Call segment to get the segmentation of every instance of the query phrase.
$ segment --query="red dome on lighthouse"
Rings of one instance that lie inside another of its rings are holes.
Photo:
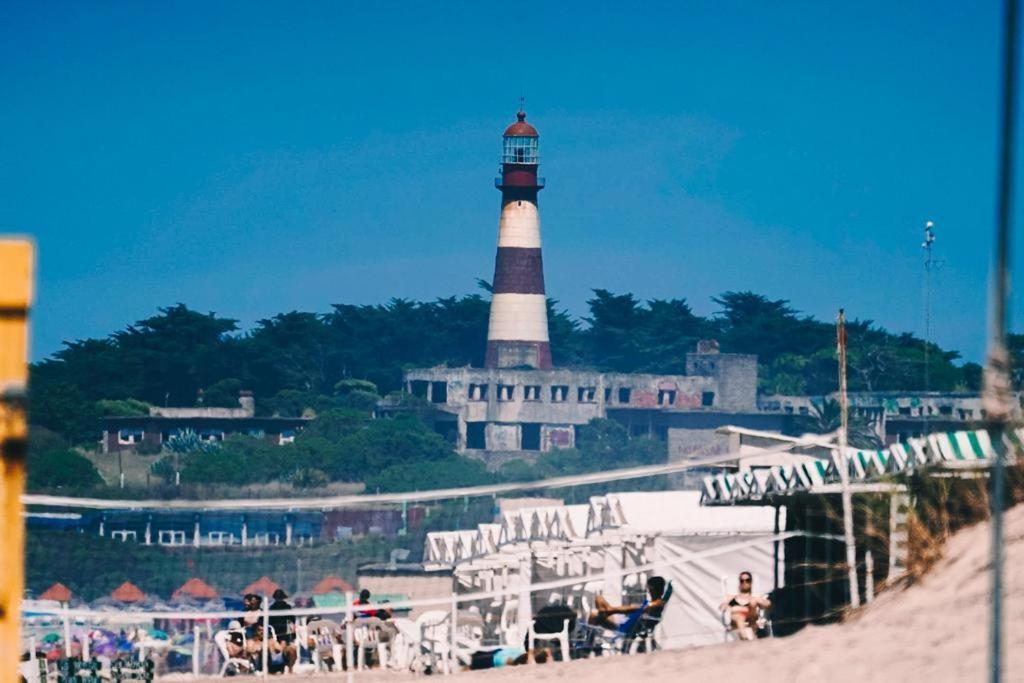
[[[517,112],[517,121],[509,126],[504,132],[504,137],[510,137],[514,136],[523,137],[539,137],[537,130],[530,124],[525,121],[527,114],[523,111]]]

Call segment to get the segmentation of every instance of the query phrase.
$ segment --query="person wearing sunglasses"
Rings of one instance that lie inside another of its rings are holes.
[[[738,580],[739,586],[738,593],[728,596],[718,608],[729,616],[729,629],[741,640],[756,640],[757,632],[764,619],[763,615],[771,608],[771,601],[766,597],[753,594],[752,589],[752,574],[746,570],[739,574]]]

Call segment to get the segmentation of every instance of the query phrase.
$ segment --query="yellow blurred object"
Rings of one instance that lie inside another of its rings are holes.
[[[27,453],[27,434],[24,398],[27,381],[28,341],[28,314],[33,294],[34,249],[31,242],[21,239],[0,239],[0,551],[3,557],[4,570],[0,575],[0,681],[19,681],[18,667],[20,656],[20,614],[24,583],[24,525],[21,498],[25,485],[25,461]]]

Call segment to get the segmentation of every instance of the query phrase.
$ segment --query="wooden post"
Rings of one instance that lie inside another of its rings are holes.
[[[24,524],[21,497],[25,487],[25,463],[27,452],[27,426],[24,404],[28,375],[28,313],[33,295],[34,248],[28,240],[0,240],[0,551],[4,558],[4,571],[0,573],[0,680],[13,681],[19,679],[21,601],[24,590]]]
[[[849,480],[849,470],[847,457],[848,425],[847,376],[846,372],[847,342],[844,310],[840,308],[837,321],[837,337],[839,372],[839,393],[841,426],[839,432],[838,444],[842,495],[844,537],[846,548],[846,560],[849,582],[850,606],[856,608],[860,606],[860,600],[857,576],[856,553],[853,522],[852,497]]]

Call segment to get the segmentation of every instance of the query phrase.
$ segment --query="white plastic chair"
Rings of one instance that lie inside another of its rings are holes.
[[[505,643],[516,645],[522,642],[523,635],[516,621],[518,617],[518,599],[506,599],[503,605],[499,623],[500,630]]]
[[[396,628],[397,632],[391,644],[389,666],[395,671],[406,671],[411,669],[415,663],[419,651],[420,633],[416,622],[403,618],[393,618],[392,622]]]
[[[330,620],[322,619],[306,623],[307,640],[303,643],[309,646],[309,639],[313,640],[311,651],[313,661],[318,672],[326,667],[321,652],[330,649],[334,667],[339,671],[343,660],[342,646],[340,641],[342,630],[338,623]]]
[[[449,656],[450,652],[450,612],[438,610],[431,610],[422,614],[416,621],[419,632],[419,647],[420,653],[419,660],[422,665],[424,657],[432,668],[439,664],[444,674],[450,674]]]
[[[570,638],[569,619],[564,619],[561,631],[550,633],[537,632],[535,629],[535,622],[531,622],[528,631],[528,641],[531,649],[535,649],[535,641],[539,640],[554,641],[558,642],[561,650],[562,657],[562,661],[569,661],[570,657]]]
[[[388,660],[388,645],[381,640],[380,635],[384,623],[377,617],[365,617],[356,620],[349,625],[353,630],[353,641],[356,647],[356,670],[363,670],[365,666],[366,650],[376,650],[378,654],[378,662],[383,667]]]
[[[227,642],[231,633],[241,633],[243,641],[243,650],[244,652],[245,638],[244,630],[222,630],[214,634],[213,641],[216,645],[224,661],[219,674],[222,677],[226,676],[227,669],[233,665],[241,671],[248,672],[252,672],[252,667],[251,663],[248,659],[233,657],[229,654],[227,647]]]

